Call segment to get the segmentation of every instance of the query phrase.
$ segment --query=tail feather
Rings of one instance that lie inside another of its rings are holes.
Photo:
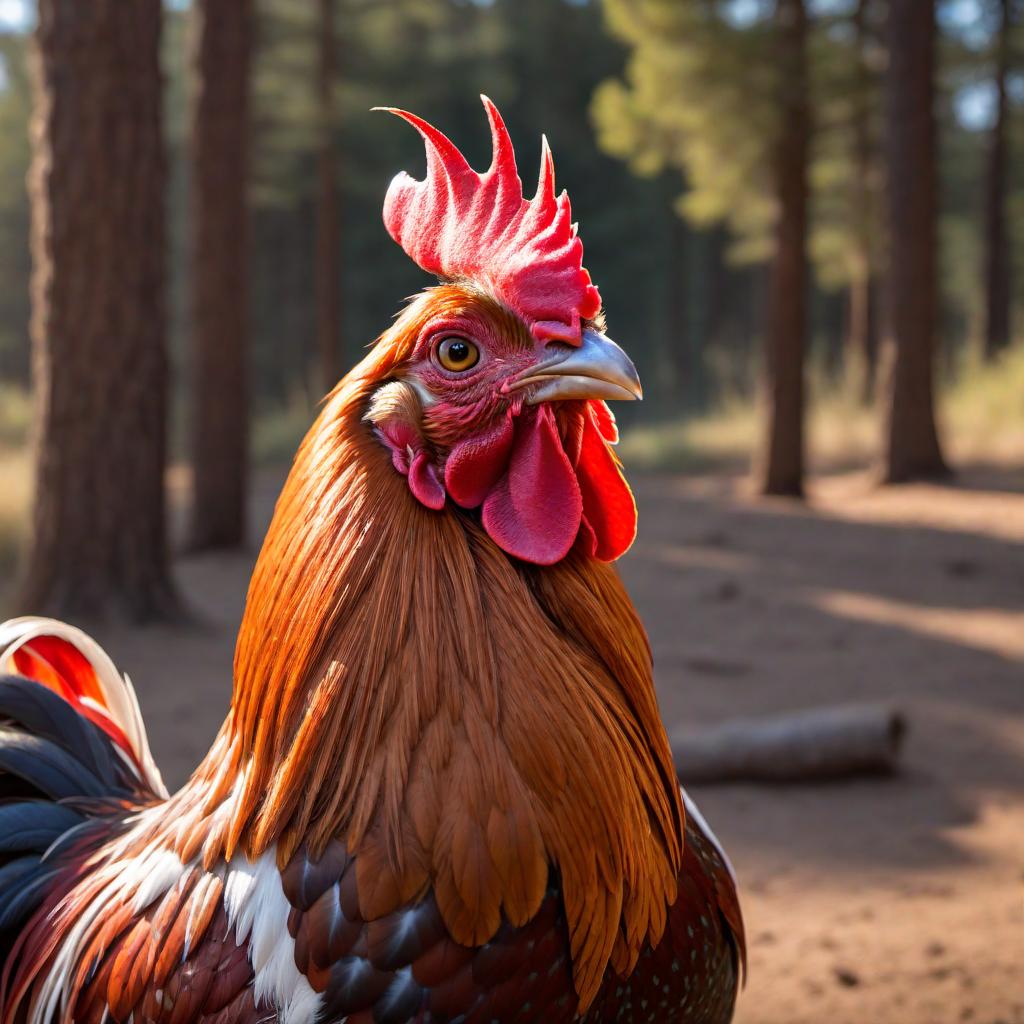
[[[93,639],[79,629],[57,620],[38,617],[11,619],[0,626],[0,672],[11,672],[32,679],[58,694],[82,716],[103,730],[113,741],[120,756],[129,760],[147,789],[157,798],[166,798],[168,794],[152,756],[135,692],[128,678],[120,674],[107,654]]]
[[[18,876],[16,884],[7,889],[0,889],[0,934],[20,924],[38,905],[46,894],[47,887],[59,873],[59,869],[35,858],[25,857],[22,861],[32,861],[33,867]]]
[[[168,796],[151,755],[133,689],[98,645],[78,629],[47,619],[19,619],[0,624],[0,966],[8,970],[11,951],[28,916],[53,897],[99,845],[116,835],[136,808]]]
[[[91,721],[81,716],[74,707],[53,691],[34,681],[24,678],[0,676],[0,721],[8,724],[0,727],[5,737],[10,735],[10,742],[0,744],[0,758],[4,747],[9,747],[13,754],[29,738],[56,745],[100,783],[100,792],[139,788],[138,776],[112,750],[112,740]],[[3,767],[16,774],[15,769]]]
[[[23,853],[29,851],[43,853],[64,834],[86,820],[83,814],[66,805],[39,800],[0,805],[0,854]]]
[[[35,791],[53,800],[65,800],[77,798],[91,798],[99,801],[111,794],[108,787],[79,761],[54,742],[10,728],[0,727],[0,772],[6,772],[19,778]]]
[[[27,918],[44,896],[46,886],[60,870],[47,862],[37,853],[26,853],[0,866],[0,936]]]

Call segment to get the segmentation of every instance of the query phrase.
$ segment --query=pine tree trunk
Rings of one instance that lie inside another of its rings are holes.
[[[888,483],[940,476],[947,472],[935,426],[933,389],[935,336],[937,321],[937,232],[936,133],[934,107],[935,17],[934,0],[891,0],[888,25],[889,65],[887,76],[887,136],[886,145],[889,258],[886,285],[885,359],[886,363],[887,449],[882,478]]]
[[[318,194],[316,217],[316,320],[317,348],[320,364],[320,386],[324,391],[332,389],[339,379],[341,315],[340,296],[340,216],[338,192],[338,170],[334,142],[336,115],[334,96],[336,68],[335,0],[319,0],[319,53],[317,83],[317,98],[319,115]]]
[[[247,197],[249,133],[249,69],[252,27],[252,0],[197,0],[193,11],[192,70],[195,91],[191,114],[191,341],[193,506],[190,543],[196,549],[240,546],[245,542],[248,445],[248,276],[249,220]]]
[[[1001,18],[997,42],[996,75],[997,98],[996,114],[989,145],[985,203],[985,299],[984,354],[987,359],[992,359],[1009,344],[1011,329],[1011,279],[1009,238],[1006,228],[1007,154],[1007,82],[1011,24],[1011,0],[998,0]]]
[[[177,615],[179,606],[168,570],[163,480],[166,442],[167,370],[165,352],[165,163],[161,131],[160,0],[92,0],[88,3],[40,0],[34,54],[33,163],[30,176],[33,257],[32,330],[36,411],[36,494],[26,578],[19,600],[24,610],[72,616],[114,614],[138,621]]]
[[[874,233],[872,199],[874,144],[871,128],[870,76],[866,60],[868,10],[871,0],[859,0],[854,15],[856,58],[856,80],[854,101],[852,150],[853,174],[851,202],[852,221],[852,271],[848,297],[847,333],[845,347],[846,371],[856,376],[859,390],[866,400],[872,396],[875,373],[876,349],[873,328],[872,238]]]
[[[807,163],[810,128],[807,70],[807,17],[803,0],[778,0],[776,15],[780,75],[780,130],[775,144],[774,169],[778,216],[774,254],[769,273],[762,401],[766,417],[760,450],[755,463],[755,483],[762,494],[800,496],[803,492],[804,355],[807,311],[806,306],[807,259],[806,248],[807,202]]]

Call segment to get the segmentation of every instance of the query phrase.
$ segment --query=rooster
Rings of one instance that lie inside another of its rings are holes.
[[[636,507],[612,449],[617,427],[604,401],[641,396],[633,363],[606,335],[599,294],[586,272],[566,193],[557,195],[546,141],[535,197],[524,200],[509,136],[496,108],[484,98],[494,148],[490,169],[477,174],[445,135],[411,113],[395,110],[426,142],[426,179],[397,175],[384,202],[385,227],[411,258],[441,281],[414,298],[361,362],[332,392],[297,454],[252,577],[237,643],[231,709],[209,753],[181,790],[169,796],[153,761],[132,686],[95,642],[72,626],[46,619],[15,619],[0,628],[0,1024],[144,1022],[401,1024],[642,1021],[717,1024],[730,1020],[744,963],[743,928],[732,871],[718,843],[677,782],[655,695],[648,641],[612,563],[634,540]]]

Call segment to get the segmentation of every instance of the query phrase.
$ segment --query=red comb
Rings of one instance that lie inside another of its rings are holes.
[[[542,143],[540,177],[535,197],[524,200],[511,140],[497,109],[487,97],[481,97],[491,125],[493,158],[489,170],[479,175],[446,136],[416,115],[393,108],[384,108],[411,123],[425,140],[427,161],[427,177],[419,182],[402,171],[391,183],[384,204],[384,222],[390,234],[422,269],[443,278],[467,278],[481,283],[528,323],[535,338],[579,343],[582,320],[595,316],[602,306],[599,294],[582,265],[583,249],[572,220],[567,193],[555,196],[553,161],[545,138]]]

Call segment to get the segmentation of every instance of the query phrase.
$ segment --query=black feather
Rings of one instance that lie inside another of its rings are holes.
[[[41,684],[24,678],[12,676],[0,676],[0,719],[8,719],[30,733],[57,743],[109,786],[119,786],[124,770],[113,748],[113,741],[103,730],[81,714],[61,696]]]
[[[12,927],[20,922],[37,908],[43,897],[47,886],[59,872],[55,869],[37,864],[36,870],[27,873],[19,879],[17,889],[0,897],[0,932]]]
[[[67,806],[43,801],[32,801],[0,805],[0,851],[5,853],[31,851],[43,852],[61,835],[85,821],[83,816]]]
[[[39,789],[46,796],[56,800],[78,797],[104,798],[111,795],[112,787],[105,784],[87,767],[54,742],[24,733],[10,727],[0,727],[0,771],[9,772]]]
[[[7,900],[18,893],[23,882],[28,881],[32,873],[39,870],[41,862],[38,855],[30,855],[15,859],[0,867],[0,907],[6,904]]]
[[[73,850],[79,855],[85,851],[94,849],[119,833],[124,821],[108,818],[88,818],[63,834],[48,848],[43,859],[48,862],[60,860],[63,856]]]

